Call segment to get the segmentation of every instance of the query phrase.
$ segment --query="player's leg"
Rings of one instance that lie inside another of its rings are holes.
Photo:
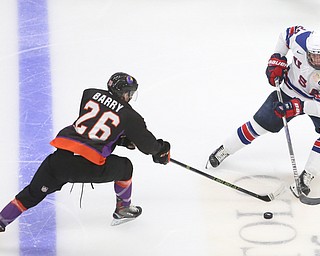
[[[142,208],[131,204],[132,184],[132,177],[133,167],[131,161],[127,158],[114,155],[110,155],[107,160],[105,167],[107,178],[114,180],[114,189],[116,196],[116,208],[113,214],[114,219],[111,225],[118,225],[128,221],[134,219],[139,216],[142,212]]]
[[[65,163],[69,166],[68,172],[59,174],[64,175],[64,179],[74,183],[101,183],[114,182],[114,189],[116,194],[117,202],[117,206],[129,206],[131,203],[132,181],[133,166],[131,162],[128,158],[124,157],[120,157],[115,155],[108,156],[104,165],[97,165],[80,156],[68,155],[70,156],[65,156]],[[67,154],[69,153],[61,152]]]
[[[13,200],[6,205],[0,213],[0,232],[5,230],[5,227],[16,219],[26,210],[35,206],[39,203],[49,194],[55,191],[60,190],[64,183],[56,179],[52,173],[51,167],[49,163],[53,157],[53,153],[45,159],[38,169],[29,185],[17,194]]]
[[[239,127],[235,132],[224,141],[222,145],[213,152],[209,157],[209,162],[213,168],[219,166],[222,161],[230,155],[235,153],[247,145],[251,144],[251,142],[261,135],[262,135],[268,132],[263,128],[253,119],[252,119]]]
[[[305,165],[305,168],[299,177],[300,181],[301,191],[307,196],[310,192],[310,184],[313,179],[314,179],[314,175],[319,175],[320,171],[320,138],[318,138],[314,143],[309,155],[308,159]],[[320,134],[320,118],[312,116],[310,116],[313,122],[315,127],[315,131]],[[296,186],[296,184],[295,183],[290,186],[290,188],[293,194],[297,197],[299,196]]]
[[[129,158],[112,155],[108,156],[104,165],[97,165],[80,156],[61,150],[60,154],[64,154],[65,165],[69,166],[68,171],[59,174],[66,180],[70,182],[93,183],[99,183],[114,182],[114,188],[116,196],[116,209],[114,213],[114,218],[122,219],[126,219],[128,218],[133,219],[139,216],[142,211],[141,207],[131,205],[132,181],[133,166]]]
[[[208,163],[210,163],[212,167],[217,167],[227,157],[235,153],[244,147],[251,144],[254,140],[260,136],[269,132],[275,133],[279,131],[283,128],[283,123],[281,119],[275,115],[274,110],[274,105],[278,100],[276,90],[270,94],[266,100],[255,114],[251,120],[245,123],[238,128],[235,133],[234,133],[224,141],[222,145],[213,152],[209,157]],[[291,98],[284,94],[283,93],[284,100],[288,100]]]

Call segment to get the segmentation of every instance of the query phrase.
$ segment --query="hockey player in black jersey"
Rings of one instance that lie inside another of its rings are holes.
[[[73,124],[61,130],[56,137],[50,144],[58,149],[44,160],[38,169],[29,185],[19,192],[12,201],[8,203],[0,213],[0,232],[5,231],[5,227],[17,218],[21,213],[38,204],[49,194],[59,190],[67,183],[99,183],[114,182],[114,189],[116,196],[116,207],[113,215],[114,219],[111,225],[117,225],[136,218],[142,213],[142,207],[131,205],[132,177],[133,167],[131,162],[128,158],[115,155],[111,153],[117,145],[133,149],[137,147],[141,152],[152,155],[154,163],[167,164],[170,159],[170,143],[156,138],[147,128],[143,118],[128,104],[138,87],[136,79],[125,73],[118,72],[112,75],[107,84],[109,90],[95,89],[86,89],[83,93],[80,108],[79,116]]]

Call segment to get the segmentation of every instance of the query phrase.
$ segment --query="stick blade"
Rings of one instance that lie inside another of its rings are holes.
[[[262,195],[256,198],[258,198],[262,200],[262,201],[269,202],[273,200],[274,200],[273,194],[272,193],[267,195]]]
[[[274,192],[267,195],[267,197],[271,200],[265,200],[267,201],[271,201],[275,199],[277,197],[282,194],[285,189],[285,185],[284,184],[280,184],[282,185]]]
[[[302,193],[301,193],[299,197],[300,202],[301,202],[308,205],[316,205],[320,204],[320,198],[312,198],[308,197]]]

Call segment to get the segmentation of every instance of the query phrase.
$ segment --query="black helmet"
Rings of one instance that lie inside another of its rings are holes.
[[[131,98],[137,89],[138,88],[138,84],[135,78],[125,73],[121,72],[117,72],[111,76],[107,83],[108,89],[112,94],[118,96],[120,99],[125,93],[129,92],[129,98]]]

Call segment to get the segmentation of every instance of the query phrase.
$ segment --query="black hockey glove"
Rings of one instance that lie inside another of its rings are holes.
[[[130,140],[128,139],[126,135],[122,135],[122,137],[121,135],[119,139],[118,139],[116,144],[119,146],[122,146],[127,148],[131,150],[134,150],[136,147],[134,143]]]
[[[156,140],[160,143],[161,143],[161,149],[158,153],[153,155],[153,160],[155,163],[166,164],[170,161],[170,146],[169,142],[164,141],[161,139]]]

